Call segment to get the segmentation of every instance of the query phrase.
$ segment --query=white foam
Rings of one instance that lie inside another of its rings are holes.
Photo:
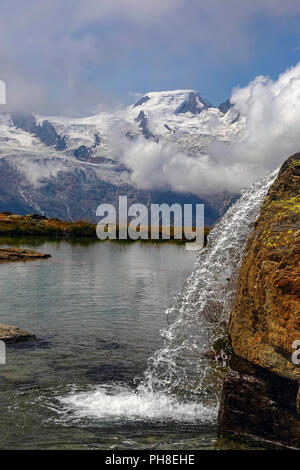
[[[158,394],[145,392],[136,392],[133,390],[122,386],[108,387],[101,386],[92,391],[72,394],[68,396],[59,398],[60,402],[71,411],[74,418],[88,418],[100,420],[141,420],[145,421],[150,420],[156,420],[163,421],[168,420],[184,422],[192,422],[199,421],[204,424],[210,424],[215,423],[217,415],[217,407],[213,407],[205,406],[200,403],[180,403],[175,398],[162,394]]]

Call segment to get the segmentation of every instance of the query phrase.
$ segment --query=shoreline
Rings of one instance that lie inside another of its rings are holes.
[[[117,239],[111,239],[101,240],[97,237],[96,230],[97,225],[89,222],[81,221],[70,222],[61,220],[56,218],[48,218],[39,214],[19,215],[8,212],[2,212],[0,215],[0,240],[6,237],[13,239],[24,238],[26,239],[39,238],[39,237],[50,240],[60,240],[64,241],[84,239],[98,242],[106,241],[124,243],[142,242],[151,243],[161,243],[163,242],[181,244],[194,241],[186,238],[183,232],[181,240],[174,237],[174,228],[170,226],[170,239],[162,239],[163,232],[165,232],[165,228],[160,227],[159,239],[151,239],[150,226],[148,230],[149,238],[145,239],[138,238],[136,241],[129,238],[125,239],[118,239],[119,226],[116,227],[117,235]],[[211,228],[209,227],[204,227],[204,242],[207,243],[207,238]]]

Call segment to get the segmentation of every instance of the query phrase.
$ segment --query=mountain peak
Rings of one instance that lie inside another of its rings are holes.
[[[207,101],[202,98],[199,94],[194,91],[190,91],[187,97],[182,103],[176,110],[175,113],[178,114],[183,113],[190,112],[193,114],[198,114],[205,109],[206,109],[213,106]]]
[[[198,114],[205,109],[212,107],[212,105],[206,100],[201,97],[200,94],[193,90],[187,89],[189,90],[178,90],[155,92],[150,92],[146,94],[133,105],[133,108],[140,107],[146,111],[152,111],[159,109],[165,112],[179,114],[189,112],[193,114]]]
[[[222,113],[226,114],[233,106],[230,102],[229,98],[228,100],[227,100],[218,106],[218,108]]]

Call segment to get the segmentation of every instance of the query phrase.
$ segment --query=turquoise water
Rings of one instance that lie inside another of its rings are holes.
[[[52,259],[0,264],[0,284],[1,298],[0,321],[17,326],[36,334],[38,340],[7,346],[7,364],[0,367],[0,449],[111,449],[150,448],[165,449],[240,448],[248,445],[217,438],[216,411],[192,404],[176,405],[166,397],[136,396],[134,389],[134,378],[142,375],[147,366],[147,360],[161,344],[159,331],[166,325],[165,311],[193,268],[195,252],[186,252],[183,246],[172,244],[124,243],[78,243],[29,241],[21,246],[52,254]]]

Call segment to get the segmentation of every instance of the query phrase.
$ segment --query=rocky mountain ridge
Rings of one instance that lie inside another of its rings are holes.
[[[215,141],[224,141],[229,142],[242,133],[244,124],[242,119],[237,119],[237,113],[229,106],[214,107],[193,90],[176,90],[174,91],[148,93],[133,105],[111,113],[101,113],[95,116],[77,119],[37,116],[31,113],[20,111],[0,115],[0,211],[10,210],[21,214],[36,212],[52,217],[58,217],[68,220],[85,219],[95,221],[96,208],[101,202],[115,203],[119,194],[127,194],[132,202],[176,202],[180,203],[195,202],[206,204],[207,223],[211,224],[222,215],[235,196],[226,192],[216,192],[208,196],[204,194],[194,195],[176,192],[167,187],[145,190],[141,187],[137,188],[131,179],[131,171],[127,167],[123,157],[128,145],[138,139],[169,144],[193,158],[205,158],[206,146]]]

